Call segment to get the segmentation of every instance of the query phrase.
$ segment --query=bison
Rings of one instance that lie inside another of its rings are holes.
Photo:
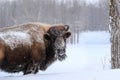
[[[66,57],[66,53],[65,55],[66,49],[66,40],[71,34],[72,33],[67,30],[69,30],[69,26],[67,25],[50,25],[39,23],[38,23],[32,22],[34,23],[29,23],[18,25],[11,27],[0,28],[0,69],[7,72],[12,73],[18,72],[22,71],[24,75],[32,73],[34,74],[38,72],[40,70],[46,70],[53,62],[57,60],[61,61],[65,59]]]

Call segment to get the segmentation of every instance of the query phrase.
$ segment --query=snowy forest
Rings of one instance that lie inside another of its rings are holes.
[[[79,33],[83,31],[108,31],[109,15],[108,7],[108,3],[107,0],[99,0],[99,3],[95,3],[89,2],[89,0],[86,2],[83,0],[0,0],[0,27],[3,27],[16,25],[28,22],[38,22],[52,24],[65,24],[70,25],[70,28],[73,33],[71,39],[70,38],[70,43],[74,43],[74,44],[79,42]]]
[[[79,80],[120,80],[120,27],[119,29],[120,23],[120,0],[0,0],[0,64],[0,80],[74,80],[72,79]],[[42,23],[51,24],[50,26],[44,24],[41,28],[37,23],[30,25],[25,24],[23,24],[28,22],[38,22]],[[63,27],[59,29],[59,26],[51,27],[52,24],[66,24],[61,26]],[[25,25],[15,26],[20,24]],[[12,71],[14,73],[8,73]],[[11,26],[15,27],[10,28]],[[50,29],[53,28],[53,31]],[[58,33],[57,31],[58,28]]]

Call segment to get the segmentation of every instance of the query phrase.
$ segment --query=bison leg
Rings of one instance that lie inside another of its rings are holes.
[[[40,70],[44,71],[57,59],[53,58],[49,58],[47,59],[40,64]]]
[[[45,71],[48,67],[48,66],[44,61],[40,66],[40,70]]]
[[[37,73],[39,68],[38,69],[39,65],[38,67],[39,64],[28,64],[25,70],[23,71],[24,75],[28,74],[32,74],[30,73],[35,74]]]
[[[43,61],[41,57],[38,52],[34,50],[34,53],[32,55],[32,59],[31,63],[28,64],[24,72],[24,75],[28,74],[32,74],[30,73],[35,74],[37,73],[39,69],[39,65],[41,62],[42,61]]]
[[[32,52],[31,61],[32,59],[32,64],[29,64],[27,68],[24,72],[24,76],[26,74],[34,73],[34,74],[38,72],[39,68],[39,64],[42,64],[40,63],[44,61],[46,56],[44,51],[43,47],[39,46],[42,44],[37,43],[33,45]]]

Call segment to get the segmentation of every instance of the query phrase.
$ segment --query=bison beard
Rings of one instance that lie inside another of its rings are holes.
[[[68,38],[71,34],[72,33],[68,32],[69,26],[67,25],[49,25],[38,23],[26,23],[28,24],[24,24],[17,26],[16,26],[9,28],[1,28],[0,31],[0,68],[5,71],[11,73],[23,71],[24,75],[32,73],[34,73],[34,74],[38,72],[38,70],[46,70],[53,62],[57,60],[57,59],[61,61],[65,59],[66,57],[65,51],[66,47],[66,38]],[[21,35],[22,33],[22,37]]]

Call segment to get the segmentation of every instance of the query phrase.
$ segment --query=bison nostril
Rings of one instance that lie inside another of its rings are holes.
[[[65,52],[65,49],[57,49],[57,53],[61,54]]]
[[[61,50],[59,49],[58,48],[57,53],[60,53]]]
[[[65,49],[62,50],[65,52]]]

